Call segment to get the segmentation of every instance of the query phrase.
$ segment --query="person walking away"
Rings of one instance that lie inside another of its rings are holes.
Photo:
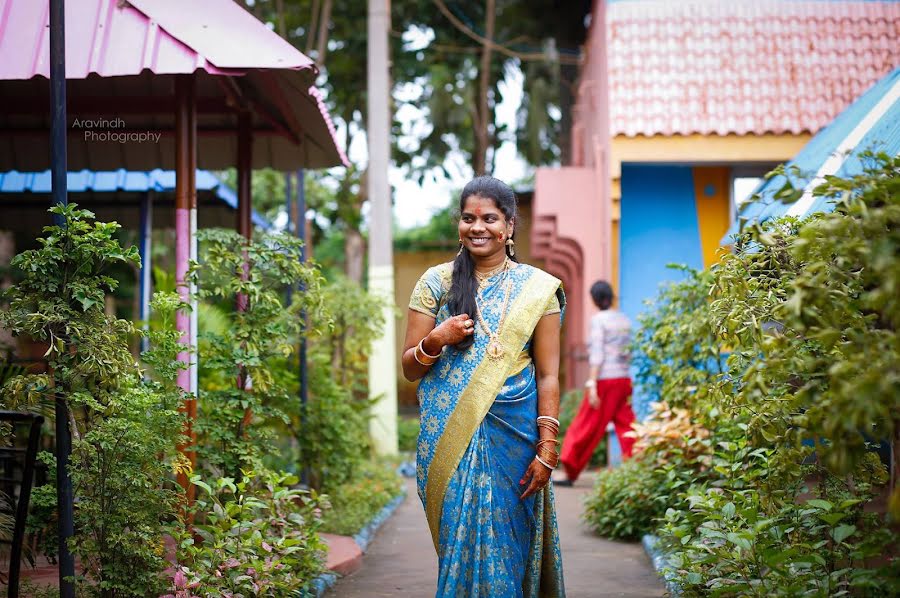
[[[600,311],[592,316],[590,324],[590,375],[585,384],[587,391],[579,410],[565,434],[560,459],[567,477],[553,482],[558,486],[571,486],[585,468],[609,423],[613,422],[623,457],[628,459],[632,454],[635,439],[625,433],[631,431],[635,418],[630,403],[632,384],[629,373],[630,361],[631,324],[627,316],[618,310],[611,308],[614,296],[612,288],[608,282],[601,280],[593,284],[590,291],[592,299]]]

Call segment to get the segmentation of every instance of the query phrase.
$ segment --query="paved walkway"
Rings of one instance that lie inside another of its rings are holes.
[[[580,521],[582,510],[581,499],[593,484],[593,476],[586,475],[572,488],[558,488],[556,492],[566,587],[568,598],[626,597],[637,598],[664,596],[664,590],[640,544],[621,543],[603,540],[589,532]],[[425,597],[434,596],[437,574],[437,563],[421,504],[416,494],[414,480],[407,480],[407,499],[385,524],[369,546],[360,570],[348,577],[340,580],[326,596],[330,598]]]

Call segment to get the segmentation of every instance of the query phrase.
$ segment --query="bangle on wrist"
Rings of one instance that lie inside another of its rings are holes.
[[[429,367],[435,363],[433,362],[428,362],[422,361],[419,356],[419,349],[417,345],[414,349],[414,358],[416,362],[423,366]]]
[[[437,361],[437,357],[431,356],[424,352],[421,347],[422,341],[414,347],[414,359],[421,365],[426,367],[430,367]]]
[[[442,355],[442,351],[439,351],[437,355],[431,355],[426,352],[424,348],[424,340],[428,337],[426,336],[421,339],[418,345],[419,350],[423,356],[429,359],[436,360]]]
[[[552,466],[545,461],[539,456],[536,455],[535,458],[537,461],[546,467],[551,470],[555,469],[555,466]]]

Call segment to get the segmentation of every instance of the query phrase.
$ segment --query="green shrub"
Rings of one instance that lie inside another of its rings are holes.
[[[296,402],[288,409],[290,426],[298,451],[298,462],[310,472],[310,484],[316,488],[334,488],[353,477],[357,469],[370,453],[368,418],[372,401],[368,395],[368,361],[372,342],[383,326],[382,302],[351,281],[342,278],[323,287],[321,317],[328,322],[310,342],[308,354],[309,366],[309,397],[306,406]]]
[[[200,467],[218,475],[225,473],[236,476],[242,468],[254,469],[262,465],[262,459],[274,446],[273,424],[288,420],[285,408],[290,406],[289,397],[294,396],[275,367],[291,354],[303,327],[302,310],[313,312],[312,321],[321,321],[321,278],[316,269],[301,260],[301,241],[284,234],[265,235],[251,242],[232,230],[206,229],[197,233],[201,251],[200,263],[193,267],[191,277],[197,282],[199,299],[215,304],[233,305],[236,300],[241,308],[222,311],[216,319],[219,324],[204,329],[198,340],[199,361],[204,364],[195,430],[198,437],[197,451]],[[290,305],[285,305],[285,287],[293,288],[302,285],[303,292],[294,293]]]
[[[774,450],[751,449],[744,443],[717,455],[716,464],[730,468],[738,462],[742,466],[733,473],[738,482],[726,488],[694,483],[683,497],[685,506],[667,509],[662,535],[669,547],[671,555],[669,566],[688,595],[701,594],[755,596],[832,596],[846,594],[869,596],[897,595],[900,590],[900,571],[895,564],[885,568],[865,568],[865,563],[877,561],[891,541],[891,531],[883,527],[881,516],[863,511],[863,506],[873,498],[872,489],[888,480],[885,468],[873,453],[864,459],[862,468],[850,479],[828,478],[826,491],[809,500],[798,498],[811,489],[800,485],[779,488],[773,492],[760,491],[755,481],[768,479]]]
[[[873,500],[888,479],[887,471],[865,442],[870,438],[898,441],[900,425],[900,378],[889,373],[900,371],[897,326],[900,322],[900,269],[900,157],[867,156],[865,173],[847,180],[830,177],[813,194],[837,202],[833,214],[816,214],[803,221],[787,218],[748,227],[716,267],[704,272],[687,271],[686,279],[667,288],[643,321],[637,344],[638,384],[666,405],[660,429],[680,418],[709,431],[698,443],[695,434],[671,434],[693,440],[678,447],[679,452],[704,446],[708,451],[693,458],[668,460],[669,476],[658,492],[668,505],[659,532],[669,551],[672,577],[691,595],[896,595],[900,590],[900,562],[890,547],[897,545],[898,534],[883,514],[873,511]],[[669,434],[643,428],[639,442],[647,456],[658,455]],[[793,181],[794,173],[779,169],[787,182],[776,196],[791,201],[801,196]],[[895,489],[891,507],[900,512],[900,491]]]
[[[591,529],[602,536],[622,540],[636,540],[653,529],[655,521],[663,515],[667,506],[661,494],[665,479],[657,472],[655,463],[639,456],[625,461],[615,468],[602,470],[598,473],[594,487],[585,500],[584,519]]]
[[[52,374],[16,375],[4,384],[3,400],[5,408],[36,409],[59,397],[68,405],[73,438],[70,473],[75,499],[75,533],[68,547],[80,561],[84,577],[78,578],[79,595],[109,598],[155,595],[162,589],[162,573],[167,566],[162,541],[169,521],[175,516],[179,490],[166,484],[169,474],[183,464],[175,449],[182,437],[183,416],[176,411],[182,398],[172,380],[179,367],[174,358],[179,348],[175,330],[162,330],[151,334],[152,358],[162,376],[160,381],[146,381],[128,346],[135,329],[131,323],[105,313],[106,294],[115,291],[118,282],[108,274],[113,266],[135,266],[140,263],[136,247],[123,248],[115,238],[119,224],[96,222],[90,212],[71,204],[50,209],[65,225],[46,227],[40,248],[19,253],[11,263],[22,275],[20,282],[6,292],[10,309],[0,312],[0,323],[17,335],[26,335],[49,346],[45,356]],[[173,312],[178,302],[157,297],[156,308]],[[36,492],[41,507],[46,507],[47,491]],[[45,512],[48,522],[54,518]]]
[[[310,470],[310,484],[316,489],[333,489],[355,476],[357,471],[369,454],[368,415],[369,401],[354,399],[349,389],[338,384],[330,374],[324,355],[318,353],[310,356],[309,382],[310,390],[308,402],[298,410],[298,429],[303,431],[296,438],[299,450],[299,462]]]
[[[322,572],[326,547],[317,534],[322,505],[316,494],[290,488],[299,481],[294,476],[269,472],[258,474],[246,472],[240,482],[229,478],[219,478],[210,486],[194,475],[192,482],[199,490],[194,509],[197,516],[192,532],[202,541],[196,543],[191,533],[185,533],[179,540],[177,555],[178,564],[172,576],[169,598],[244,596],[283,598],[306,596],[313,579]]]
[[[420,427],[420,421],[418,417],[398,417],[398,443],[400,452],[410,452],[415,453],[417,448],[417,443]]]
[[[332,508],[326,512],[322,524],[322,531],[343,535],[355,535],[383,508],[402,491],[403,481],[397,473],[395,463],[369,460],[365,462],[351,479],[328,489],[328,497]]]

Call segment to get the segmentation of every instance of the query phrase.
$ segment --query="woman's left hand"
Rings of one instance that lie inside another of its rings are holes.
[[[520,485],[527,485],[525,492],[521,495],[520,499],[525,499],[544,487],[549,483],[552,470],[541,463],[535,457],[520,481]]]

